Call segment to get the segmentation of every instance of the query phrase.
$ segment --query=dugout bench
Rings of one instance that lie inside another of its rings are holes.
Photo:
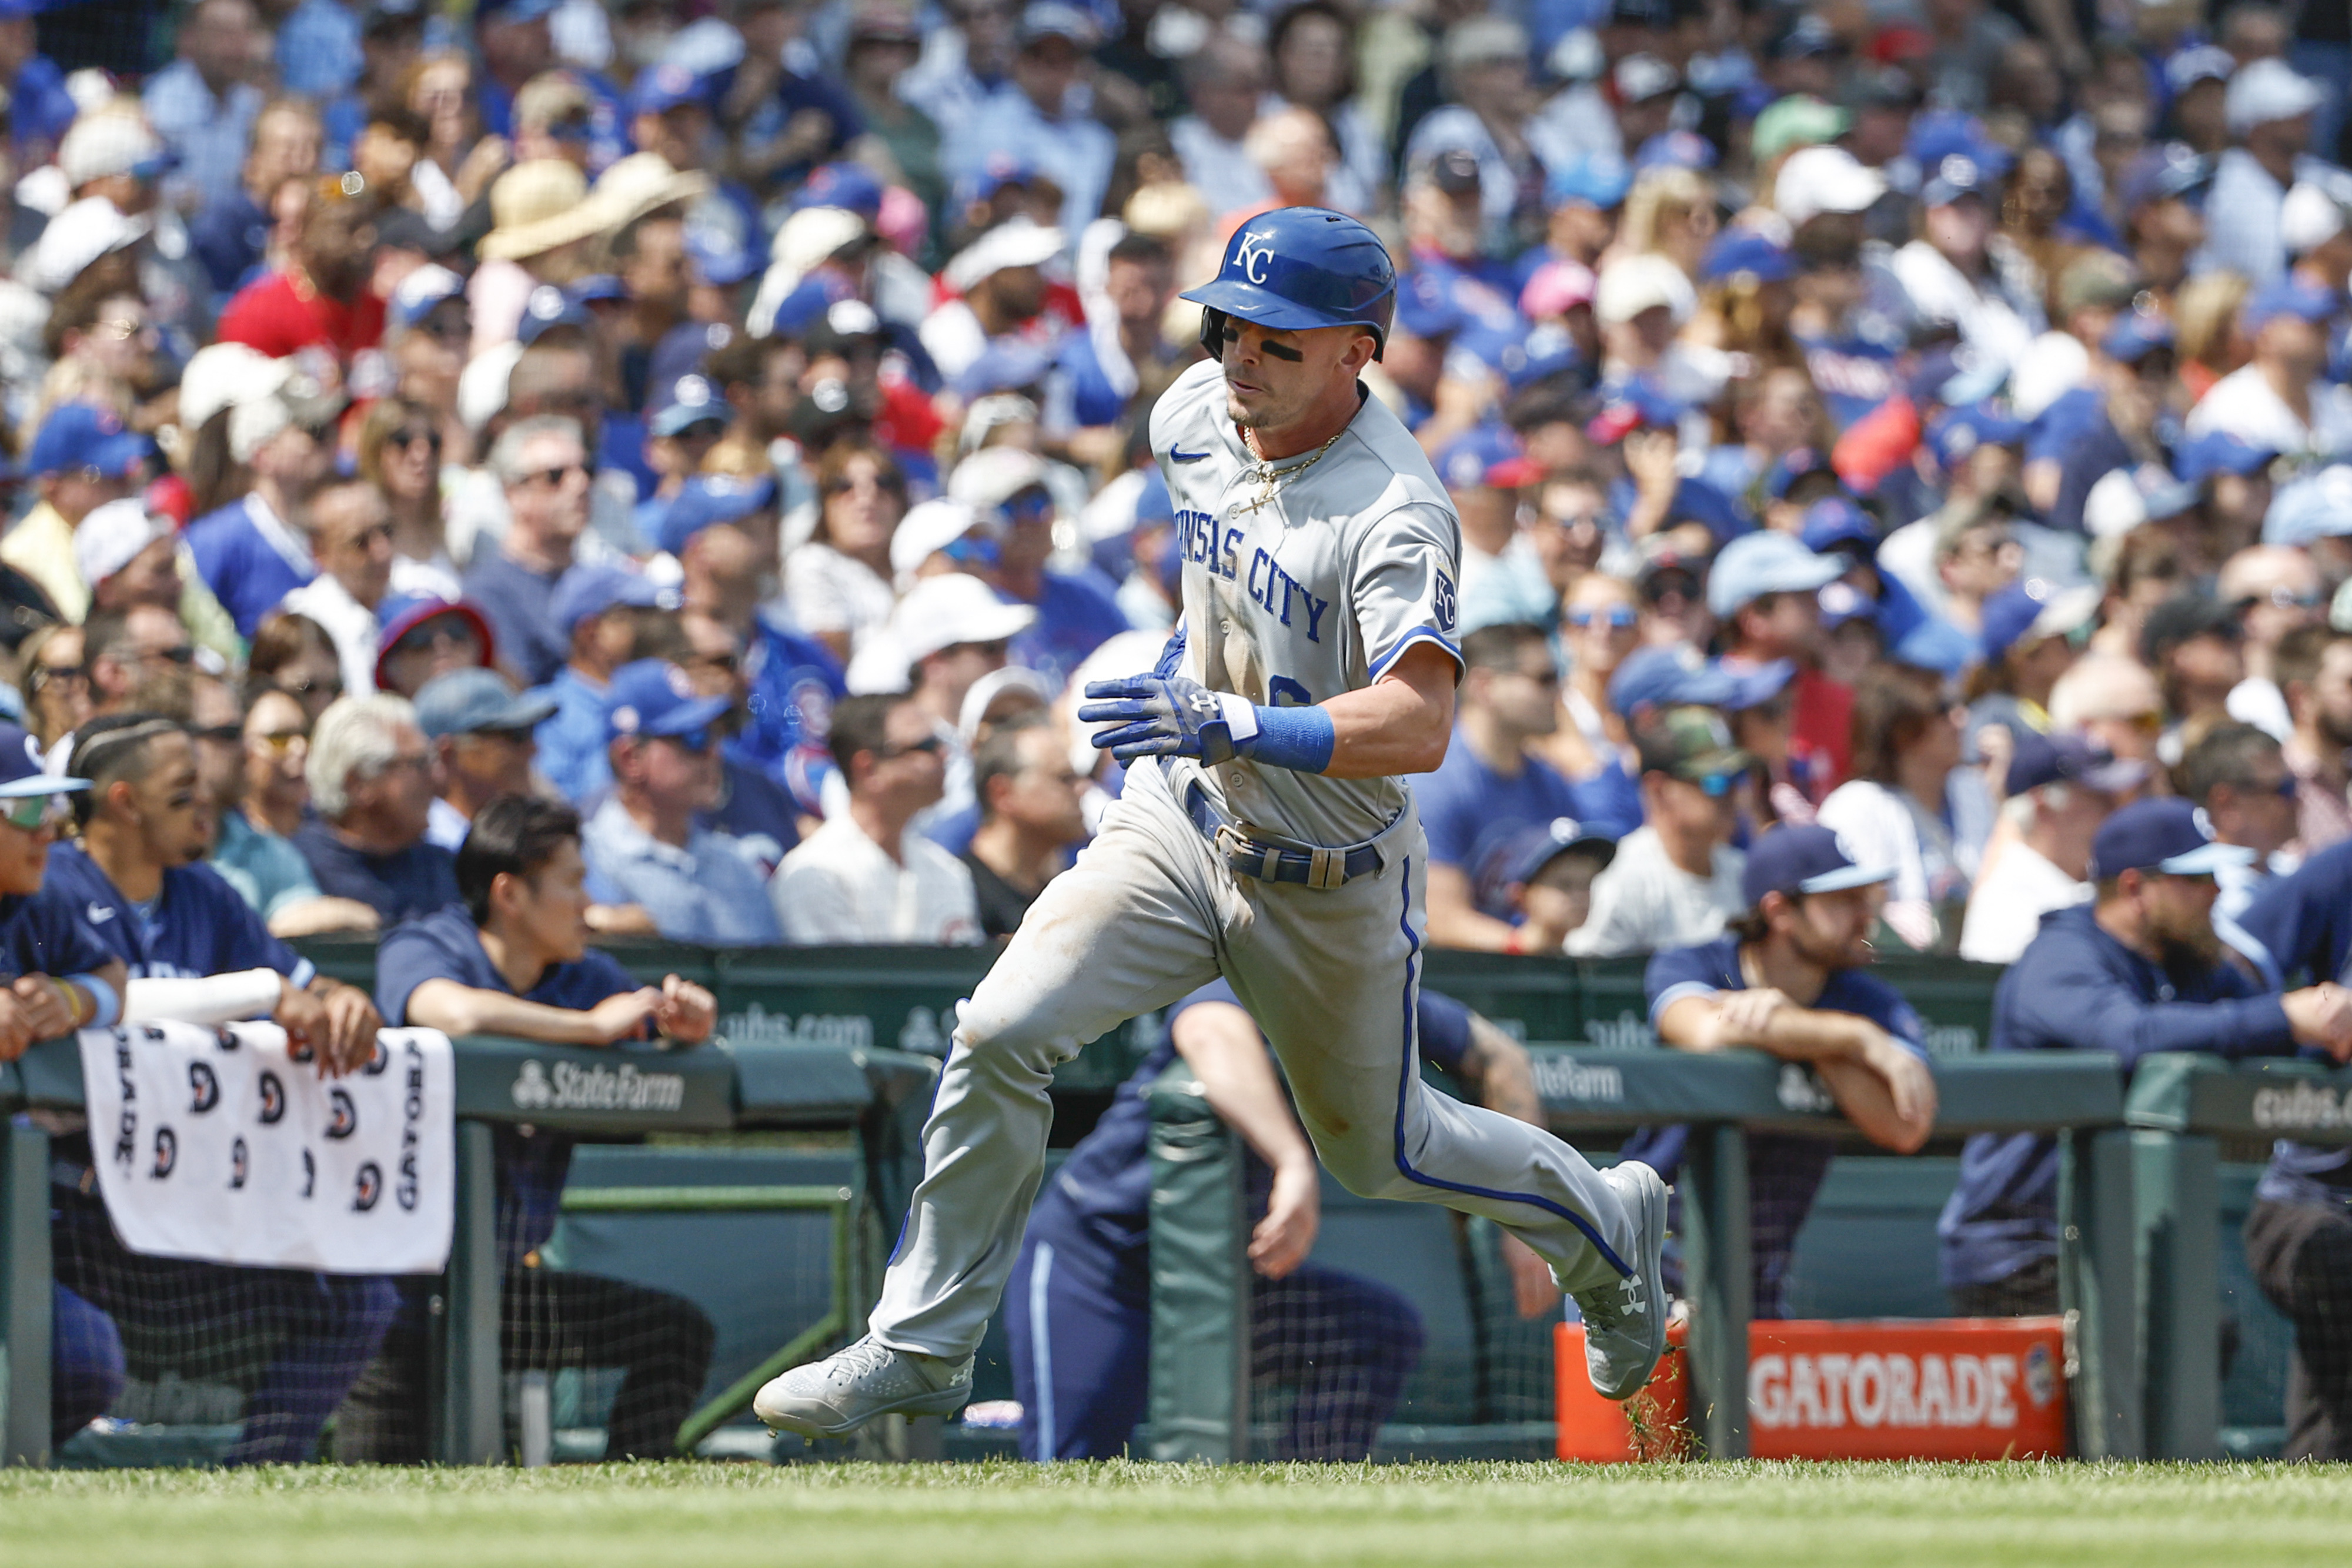
[[[1836,1135],[1853,1131],[1809,1071],[1749,1051],[1697,1056],[1645,1047],[1584,1049],[1533,1045],[1536,1078],[1552,1128],[1572,1141],[1661,1124],[1688,1124],[1693,1131],[1680,1183],[1685,1293],[1692,1307],[1690,1357],[1696,1427],[1707,1456],[1730,1459],[1748,1454],[1748,1326],[1751,1316],[1746,1130]],[[2121,1075],[2112,1055],[1991,1055],[1936,1062],[1939,1134],[2050,1133],[2062,1140],[2063,1304],[2074,1317],[2074,1453],[2085,1458],[2133,1458],[2146,1453],[2129,1135],[2116,1127],[2123,1113]],[[1224,1461],[1247,1457],[1251,1442],[1249,1288],[1241,1141],[1210,1112],[1197,1082],[1180,1062],[1154,1086],[1153,1125],[1151,1449],[1155,1459]]]

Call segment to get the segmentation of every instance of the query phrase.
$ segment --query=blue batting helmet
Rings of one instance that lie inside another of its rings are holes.
[[[1288,207],[1264,214],[1244,224],[1234,236],[1217,278],[1181,297],[1206,307],[1202,340],[1213,356],[1222,351],[1224,317],[1237,318],[1273,330],[1300,330],[1342,325],[1364,326],[1375,336],[1377,359],[1391,326],[1395,302],[1396,272],[1384,245],[1364,224],[1341,213],[1316,207]]]

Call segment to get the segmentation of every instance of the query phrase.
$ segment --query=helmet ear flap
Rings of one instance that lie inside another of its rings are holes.
[[[1202,347],[1213,360],[1221,361],[1227,328],[1228,318],[1225,312],[1213,308],[1204,308],[1199,340]]]

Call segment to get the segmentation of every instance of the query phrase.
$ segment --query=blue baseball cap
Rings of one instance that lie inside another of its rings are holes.
[[[2100,591],[2092,584],[2063,589],[2042,578],[2028,577],[2011,583],[1986,598],[1981,610],[1979,632],[1984,661],[1996,664],[2009,650],[2031,633],[2038,638],[2067,634],[2090,622],[2101,602]]]
[[[699,423],[715,423],[723,426],[731,421],[731,410],[707,379],[698,372],[680,376],[658,395],[650,410],[646,429],[655,436],[674,437]]]
[[[1643,648],[1627,656],[1612,675],[1606,693],[1611,708],[1629,719],[1641,709],[1685,706],[1723,706],[1734,696],[1735,687],[1730,676],[1706,664],[1693,649],[1676,646]]]
[[[448,736],[530,730],[554,714],[557,699],[541,692],[518,693],[503,675],[493,670],[478,667],[446,673],[426,683],[414,698],[418,727],[428,740]]]
[[[791,201],[793,212],[812,207],[835,207],[858,213],[871,219],[879,212],[885,193],[882,183],[869,171],[856,162],[837,162],[814,168]]]
[[[1760,282],[1783,282],[1794,276],[1797,267],[1789,248],[1758,230],[1736,226],[1724,230],[1708,251],[1702,265],[1702,281],[1719,282],[1748,274]]]
[[[1920,201],[1925,207],[1947,206],[1968,195],[1986,196],[1998,182],[1999,173],[1981,160],[1980,150],[1949,152],[1933,165],[1931,172],[1921,187]]]
[[[704,285],[725,288],[740,283],[759,269],[752,255],[726,233],[701,225],[689,225],[686,231],[685,246],[688,260]]]
[[[2213,44],[2201,44],[2180,49],[2163,63],[2162,70],[2168,91],[2177,97],[2199,83],[2209,80],[2227,82],[2238,68],[2237,58],[2226,49]]]
[[[1820,591],[1821,622],[1825,630],[1859,619],[1876,626],[1881,621],[1881,608],[1878,601],[1850,583],[1841,580],[1826,584]]]
[[[1730,694],[1718,706],[1727,712],[1743,712],[1770,702],[1788,687],[1798,669],[1794,661],[1783,658],[1751,666],[1744,664],[1735,664],[1722,658],[1710,662],[1709,670],[1723,675],[1731,685]]]
[[[1487,423],[1466,432],[1442,449],[1433,465],[1443,483],[1452,492],[1483,487],[1513,488],[1536,482],[1542,475],[1540,466],[1526,456],[1518,438],[1507,426]]]
[[[1718,155],[1714,144],[1703,136],[1690,130],[1675,129],[1661,132],[1646,140],[1636,152],[1633,167],[1637,175],[1659,168],[1679,168],[1696,171],[1714,168]]]
[[[1995,179],[2007,172],[2014,160],[2005,148],[1991,140],[1980,120],[1973,115],[1958,110],[1930,110],[1915,116],[1906,136],[1906,152],[1931,178],[1945,159],[1956,155],[1967,157],[1984,177]]]
[[[1417,269],[1402,275],[1397,280],[1394,319],[1396,328],[1416,338],[1433,339],[1446,336],[1463,328],[1468,317],[1454,295],[1446,276],[1435,269]]]
[[[1741,895],[1749,909],[1758,906],[1766,894],[1778,893],[1789,897],[1846,890],[1889,881],[1895,868],[1864,866],[1859,862],[1839,833],[1818,824],[1792,825],[1783,823],[1769,829],[1751,842],[1741,881]]]
[[[676,608],[681,601],[677,590],[661,588],[640,573],[609,562],[579,563],[566,570],[557,583],[551,599],[551,620],[568,637],[582,621],[619,606]]]
[[[671,109],[690,104],[709,104],[708,93],[703,78],[683,65],[663,62],[641,70],[627,96],[625,107],[628,115],[660,114]]]
[[[606,720],[608,737],[688,737],[704,730],[731,711],[732,703],[724,696],[703,696],[696,691],[688,674],[678,666],[661,659],[641,659],[621,666],[614,674],[607,694]]]
[[[2345,308],[2342,296],[2323,285],[2304,279],[2292,273],[2285,273],[2257,289],[2242,307],[2241,324],[2251,334],[2280,317],[2294,317],[2315,324],[2326,323]]]
[[[1782,532],[1769,530],[1748,534],[1727,543],[1717,555],[1708,577],[1706,597],[1709,611],[1719,620],[1728,620],[1738,609],[1763,596],[1785,592],[1813,592],[1843,574],[1845,563],[1837,558],[1816,553],[1797,538]]]
[[[1623,202],[1632,183],[1632,172],[1622,157],[1606,152],[1588,154],[1567,162],[1547,176],[1546,202],[1554,206],[1570,201],[1582,203],[1604,211],[1613,210]]]
[[[659,530],[659,549],[678,555],[695,534],[710,526],[735,522],[775,503],[779,487],[772,476],[763,475],[748,479],[720,475],[698,475],[688,480],[664,517]]]
[[[1879,529],[1868,515],[1844,495],[1837,495],[1816,501],[1804,511],[1801,541],[1806,549],[1822,556],[1847,545],[1856,546],[1864,558],[1874,558],[1880,542]]]
[[[2092,881],[2106,881],[2127,870],[2151,871],[2178,875],[2210,875],[2220,870],[2251,865],[2257,857],[2251,848],[2215,842],[2204,811],[2179,797],[2158,797],[2131,802],[2111,814],[2095,836],[2089,869]]]
[[[430,262],[405,274],[386,304],[387,319],[403,329],[412,329],[439,305],[453,299],[464,298],[467,280],[450,269]]]
[[[2008,378],[2007,366],[1963,344],[1939,344],[1922,352],[1906,381],[1906,395],[1915,405],[1936,403],[1956,407],[1981,402],[1994,395]]]
[[[2128,213],[2168,200],[2189,196],[2212,179],[2214,169],[2212,162],[2196,153],[2184,143],[2172,142],[2143,152],[2127,167],[2120,181],[2118,195],[2122,208]]]
[[[0,799],[13,800],[38,796],[80,792],[90,789],[90,780],[51,775],[44,770],[38,741],[16,724],[0,721]]]
[[[2271,464],[2280,454],[2271,448],[2248,443],[2235,434],[2216,431],[2184,441],[2175,450],[2175,472],[2182,483],[2200,486],[2218,474],[2226,473],[2245,476]]]
[[[996,152],[989,154],[979,169],[958,181],[953,192],[953,202],[958,208],[990,200],[1004,186],[1010,184],[1025,186],[1037,178],[1038,172],[1033,163],[1011,152]]]
[[[2302,548],[2321,538],[2352,535],[2352,465],[2337,464],[2280,486],[2264,517],[2262,537],[2263,544]]]
[[[2030,732],[2017,739],[2005,777],[2005,791],[2011,797],[2056,782],[2074,783],[2106,793],[2118,794],[2131,790],[2146,780],[2150,770],[2146,761],[2119,758],[2076,734],[2042,735]]]
[[[1546,322],[1528,330],[1523,341],[1504,352],[1501,366],[1508,392],[1515,394],[1536,383],[1576,368],[1582,360],[1572,335],[1556,322]]]
[[[1605,825],[1564,816],[1516,829],[1478,857],[1473,882],[1478,904],[1494,911],[1507,907],[1507,888],[1530,883],[1554,858],[1580,850],[1594,856],[1597,869],[1604,869],[1613,861],[1618,839]]]
[[[1037,385],[1053,371],[1053,355],[1040,344],[1015,338],[995,340],[951,382],[951,391],[967,402],[1000,392],[1023,390]]]
[[[374,676],[379,689],[392,690],[386,663],[403,638],[421,625],[444,615],[452,615],[466,622],[480,645],[483,667],[495,666],[498,650],[492,629],[478,605],[467,600],[446,601],[436,596],[394,594],[386,598],[376,609],[381,632]]]
[[[546,332],[564,326],[593,329],[597,322],[591,312],[564,290],[554,286],[543,284],[534,287],[528,298],[517,329],[518,341],[528,347]]]
[[[1989,401],[1963,408],[1954,408],[1937,417],[1928,426],[1926,441],[1940,465],[1948,470],[1956,467],[1980,445],[2011,445],[2022,442],[2028,431],[2027,424]]]
[[[2122,314],[2101,342],[2101,352],[2121,363],[2136,364],[2154,350],[2173,348],[2175,338],[2172,325],[2165,317],[2153,311],[2134,310]]]
[[[26,455],[23,472],[36,478],[88,468],[117,479],[133,472],[153,448],[148,438],[127,431],[112,410],[71,402],[57,407],[42,423]]]
[[[631,297],[625,284],[615,274],[592,274],[569,286],[564,291],[573,302],[583,305],[604,302],[627,301]]]
[[[1615,445],[1633,431],[1643,428],[1678,429],[1686,405],[1645,377],[1636,376],[1604,388],[1602,408],[1587,425],[1588,438],[1604,445]]]

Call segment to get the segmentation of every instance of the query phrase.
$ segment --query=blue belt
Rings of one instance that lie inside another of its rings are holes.
[[[1378,873],[1383,861],[1375,844],[1366,843],[1349,850],[1285,848],[1252,839],[1223,817],[1196,781],[1186,788],[1184,810],[1196,828],[1210,841],[1234,873],[1260,880],[1324,889],[1336,888],[1359,876]]]

